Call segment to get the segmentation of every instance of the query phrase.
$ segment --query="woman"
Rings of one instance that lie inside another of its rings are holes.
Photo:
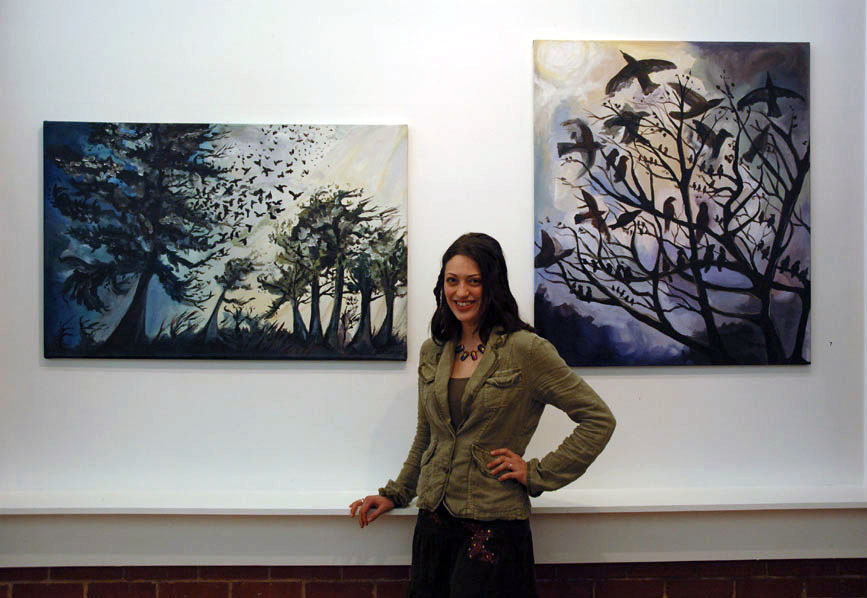
[[[432,337],[421,346],[417,430],[409,454],[398,477],[375,494],[351,503],[350,514],[364,527],[392,508],[407,506],[417,494],[419,513],[414,535],[409,597],[421,597],[536,596],[532,543],[528,519],[530,512],[529,497],[562,487],[579,477],[607,444],[616,423],[605,403],[559,356],[553,346],[519,318],[517,304],[509,288],[505,260],[499,243],[487,234],[471,233],[459,237],[445,252],[434,292],[438,306],[431,321]],[[521,458],[547,403],[564,410],[579,425],[556,450],[539,460]]]

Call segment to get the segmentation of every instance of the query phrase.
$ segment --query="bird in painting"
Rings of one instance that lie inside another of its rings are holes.
[[[611,95],[631,84],[633,79],[637,80],[641,87],[643,92],[646,96],[660,86],[651,81],[648,74],[677,68],[673,62],[660,59],[647,59],[637,60],[625,52],[620,51],[627,64],[607,82],[605,91],[607,95]]]
[[[724,142],[728,138],[733,136],[727,129],[723,128],[718,131],[715,131],[701,121],[695,121],[693,126],[703,144],[708,147],[712,148],[711,157],[712,160],[718,157]]]
[[[609,154],[606,155],[603,150],[603,155],[606,161],[606,170],[609,170],[615,166],[619,152],[618,152],[617,148],[612,148]]]
[[[712,244],[707,247],[703,260],[705,263],[704,272],[708,272],[713,264],[714,263],[715,255],[714,250],[715,246]]]
[[[687,258],[685,250],[682,248],[678,248],[676,261],[678,270],[683,270],[687,263]]]
[[[716,134],[712,145],[712,149],[711,158],[716,159],[719,155],[723,145],[727,138],[733,137],[732,133],[731,133],[726,129],[724,128],[719,130]]]
[[[619,182],[624,180],[627,170],[627,155],[622,155],[619,160],[616,166],[614,174],[614,181]]]
[[[581,191],[587,211],[576,213],[574,220],[575,224],[579,224],[589,219],[591,225],[610,241],[610,232],[604,218],[605,213],[599,210],[596,200],[590,193],[582,189]]]
[[[696,121],[692,126],[695,131],[700,142],[704,145],[711,146],[716,136],[712,128],[701,121]]]
[[[747,152],[744,154],[743,159],[748,162],[752,162],[757,155],[764,152],[768,144],[769,130],[770,125],[766,125],[758,135],[753,139]]]
[[[610,230],[623,227],[633,222],[641,212],[641,210],[637,210],[633,211],[626,211],[619,215],[614,225],[610,226]]]
[[[689,109],[684,112],[678,111],[673,111],[669,113],[672,117],[680,120],[684,120],[702,115],[722,102],[722,98],[716,98],[709,100],[705,99],[702,95],[686,86],[679,83],[669,82],[669,85],[674,89],[682,103],[688,105]]]
[[[699,243],[704,235],[709,223],[709,210],[707,202],[704,202],[699,205],[699,211],[696,220],[696,243]]]
[[[647,144],[647,140],[639,134],[639,128],[642,118],[650,114],[644,111],[636,112],[629,106],[625,105],[620,113],[607,119],[604,124],[604,131],[610,134],[614,134],[618,128],[623,128],[621,143],[630,143],[636,141],[640,141]]]
[[[764,86],[751,91],[738,101],[737,106],[737,110],[742,110],[746,107],[758,103],[765,103],[767,106],[767,113],[769,117],[778,117],[782,115],[778,102],[778,98],[791,98],[806,101],[804,97],[798,93],[790,89],[774,86],[770,73],[768,71]]]
[[[558,156],[561,158],[570,153],[578,152],[583,155],[586,168],[591,168],[595,161],[596,151],[602,149],[601,144],[594,140],[592,130],[582,119],[576,118],[562,122],[561,125],[568,127],[574,126],[578,130],[573,130],[571,134],[573,142],[561,142],[557,144]]]
[[[548,234],[545,230],[541,230],[541,247],[534,260],[534,268],[546,268],[567,257],[573,253],[574,248],[563,249],[559,242]]]
[[[670,195],[665,201],[663,205],[663,216],[665,220],[665,224],[664,228],[668,232],[671,221],[675,218],[675,206],[676,198]]]

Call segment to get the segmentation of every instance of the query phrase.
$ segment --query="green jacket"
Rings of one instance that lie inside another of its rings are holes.
[[[418,417],[415,437],[406,460],[396,480],[391,480],[379,493],[392,499],[397,507],[407,506],[416,494],[418,508],[435,510],[445,499],[454,516],[482,520],[527,518],[530,513],[529,497],[562,487],[579,477],[605,447],[615,427],[615,419],[605,403],[561,358],[551,343],[528,331],[505,334],[492,333],[485,352],[467,384],[463,399],[464,421],[456,432],[451,426],[447,392],[455,351],[453,341],[441,346],[429,338],[421,348],[418,383]],[[485,466],[494,458],[490,453],[495,448],[509,448],[522,457],[547,403],[554,405],[579,424],[557,449],[543,458],[527,460],[527,488],[515,480],[498,481]]]

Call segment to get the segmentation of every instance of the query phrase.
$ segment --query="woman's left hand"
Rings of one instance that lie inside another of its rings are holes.
[[[500,448],[490,452],[497,458],[487,464],[491,474],[496,476],[500,471],[506,471],[506,473],[498,477],[498,481],[504,481],[510,479],[515,479],[526,487],[527,485],[527,466],[525,461],[518,455],[509,449],[505,448]]]

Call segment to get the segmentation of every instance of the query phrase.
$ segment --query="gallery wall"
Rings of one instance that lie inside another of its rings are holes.
[[[3,217],[0,221],[0,334],[0,498],[24,492],[63,496],[112,493],[133,497],[154,493],[373,492],[398,471],[408,448],[415,420],[417,352],[427,333],[439,256],[455,236],[476,229],[499,238],[509,262],[511,283],[524,317],[531,319],[533,294],[532,45],[533,39],[630,39],[810,42],[811,57],[812,364],[798,367],[705,367],[588,369],[579,371],[613,408],[619,426],[609,447],[572,490],[780,487],[865,487],[865,120],[865,6],[860,0],[701,3],[671,0],[652,2],[606,2],[139,2],[1,2],[0,11]],[[45,360],[42,355],[42,121],[46,120],[263,123],[402,124],[409,125],[408,362]],[[548,410],[526,454],[541,457],[570,431],[568,418]]]

